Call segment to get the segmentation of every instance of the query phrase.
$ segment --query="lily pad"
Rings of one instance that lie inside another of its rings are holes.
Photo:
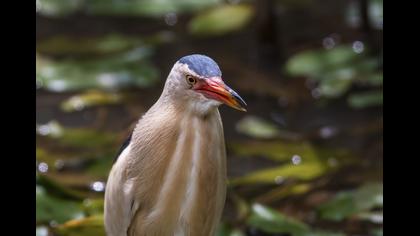
[[[245,27],[249,23],[252,18],[254,14],[254,10],[251,5],[241,4],[234,5],[222,5],[218,7],[197,14],[191,21],[188,26],[191,33],[197,35],[221,35],[230,32],[239,30]]]

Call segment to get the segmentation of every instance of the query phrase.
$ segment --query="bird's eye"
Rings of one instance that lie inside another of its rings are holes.
[[[197,82],[196,78],[192,77],[194,76],[188,75],[187,74],[186,79],[189,85],[193,85]]]

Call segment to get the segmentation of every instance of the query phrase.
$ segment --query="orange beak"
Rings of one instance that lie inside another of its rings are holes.
[[[239,96],[236,92],[226,85],[220,77],[214,77],[198,81],[194,89],[198,92],[202,93],[205,97],[219,101],[231,107],[241,111],[246,111],[245,107],[246,105],[245,101]]]

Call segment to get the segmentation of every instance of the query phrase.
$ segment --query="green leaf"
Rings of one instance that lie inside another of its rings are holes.
[[[41,175],[37,174],[36,181],[37,186],[41,186],[42,188],[46,190],[49,195],[62,199],[72,200],[75,201],[79,201],[83,199],[83,196],[76,192],[57,183],[51,179],[44,175]]]
[[[169,0],[139,0],[123,1],[101,0],[90,0],[87,5],[91,13],[101,15],[123,15],[158,17],[166,14],[170,12],[179,13],[183,13],[192,12],[204,9],[221,3],[221,0],[179,0],[175,1]]]
[[[106,36],[98,37],[79,37],[75,38],[71,36],[63,35],[56,36],[42,40],[38,42],[36,47],[38,53],[44,54],[63,55],[76,55],[80,56],[95,55],[104,55],[108,54],[121,52],[132,49],[140,47],[145,46],[143,42],[140,38],[136,37],[132,37],[116,34],[111,34]]]
[[[230,182],[231,185],[256,184],[275,184],[278,177],[287,178],[294,178],[302,180],[309,180],[320,176],[326,173],[328,169],[328,167],[318,162],[308,162],[297,165],[293,165],[291,164],[283,166],[261,170],[253,172],[242,177],[233,178]]]
[[[85,199],[83,202],[83,209],[86,214],[90,216],[94,215],[98,215],[103,214],[104,208],[104,199],[102,198],[98,198],[100,199]]]
[[[289,233],[293,236],[301,236],[307,234],[310,230],[308,226],[303,223],[291,218],[289,218],[279,212],[257,203],[252,205],[252,211],[250,216],[248,219],[247,223],[251,226],[255,227],[264,231],[268,233]]]
[[[225,223],[221,223],[218,228],[216,234],[216,236],[245,236],[245,234],[238,229],[230,227],[230,226]]]
[[[236,126],[236,130],[240,133],[242,133],[252,137],[259,138],[273,138],[279,135],[279,131],[277,127],[273,124],[262,119],[254,116],[246,116],[238,122]]]
[[[55,92],[73,91],[87,89],[93,89],[98,88],[112,90],[135,86],[136,87],[148,87],[154,85],[157,81],[157,70],[150,64],[146,58],[149,53],[149,49],[141,48],[123,54],[95,59],[86,59],[82,60],[68,59],[57,61],[51,61],[39,56],[37,58],[36,76],[37,82],[40,86],[48,90]]]
[[[280,166],[256,171],[248,174],[244,176],[231,179],[230,184],[234,185],[251,184],[260,184],[275,183],[277,178],[294,178],[304,180],[312,179],[318,177],[331,171],[346,163],[350,163],[352,160],[348,151],[340,149],[326,149],[315,147],[309,143],[305,142],[300,142],[264,141],[254,141],[250,142],[246,142],[230,143],[229,148],[236,154],[240,156],[257,158],[261,156],[283,163]],[[334,158],[338,164],[333,166],[329,164],[330,158]],[[292,164],[293,157],[299,159],[299,163]]]
[[[321,205],[317,209],[321,217],[321,218],[334,221],[340,221],[348,217],[371,209],[377,207],[383,207],[383,187],[382,183],[370,183],[364,185],[358,189],[351,191],[346,191],[337,193],[335,197],[329,201]]]
[[[37,185],[36,188],[36,217],[37,223],[55,221],[58,223],[62,223],[68,220],[83,216],[83,213],[81,209],[80,204],[74,201],[67,200],[61,199],[48,195],[43,186]]]
[[[122,99],[121,95],[117,93],[113,93],[96,90],[91,90],[81,94],[73,96],[69,98],[62,102],[60,106],[63,111],[69,112],[78,111],[82,110],[86,108],[102,105],[106,105],[115,104],[119,103]]]
[[[65,16],[78,10],[81,9],[85,1],[81,0],[67,1],[69,0],[37,0],[36,2],[36,6],[37,12],[43,15],[50,16]]]
[[[348,97],[348,102],[351,107],[361,109],[359,108],[364,108],[372,106],[378,106],[383,104],[383,94],[382,90],[378,90],[380,91],[372,91],[359,93],[353,94]]]
[[[326,74],[324,79],[320,81],[319,87],[318,88],[321,95],[321,96],[328,97],[338,97],[342,95],[349,90],[352,84],[356,74],[354,70],[350,68],[344,68],[342,69],[336,70],[331,72],[331,73]]]
[[[113,134],[108,132],[93,130],[95,129],[79,128],[65,128],[61,126],[57,121],[51,121],[46,124],[42,125],[37,125],[37,134],[39,135],[48,137],[56,140],[60,145],[65,146],[84,148],[107,148],[112,147],[115,142],[117,137]]]
[[[351,62],[357,58],[360,58],[360,55],[355,53],[349,45],[342,45],[334,48],[330,50],[321,49],[315,50],[310,50],[304,51],[295,55],[288,59],[286,63],[286,70],[290,75],[295,76],[314,76],[314,79],[322,79],[325,72],[331,71],[336,69],[347,65]]]
[[[104,223],[103,215],[95,215],[90,217],[79,219],[69,221],[61,225],[56,228],[53,228],[53,231],[57,234],[61,236],[93,236],[91,235],[100,236],[105,236]]]
[[[201,35],[220,35],[224,34],[241,29],[247,25],[252,18],[254,14],[254,10],[251,5],[238,4],[236,5],[223,5],[204,12],[198,14],[193,18],[189,24],[189,30],[192,34]]]
[[[252,211],[247,221],[248,224],[267,233],[273,234],[282,233],[290,234],[292,236],[344,236],[344,234],[324,231],[312,229],[304,223],[296,219],[287,216],[275,210],[257,203],[252,205]]]

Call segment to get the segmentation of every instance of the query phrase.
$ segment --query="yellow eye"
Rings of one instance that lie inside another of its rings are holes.
[[[191,75],[187,75],[186,78],[187,82],[189,85],[193,85],[197,82],[196,78],[195,78],[192,76]]]

